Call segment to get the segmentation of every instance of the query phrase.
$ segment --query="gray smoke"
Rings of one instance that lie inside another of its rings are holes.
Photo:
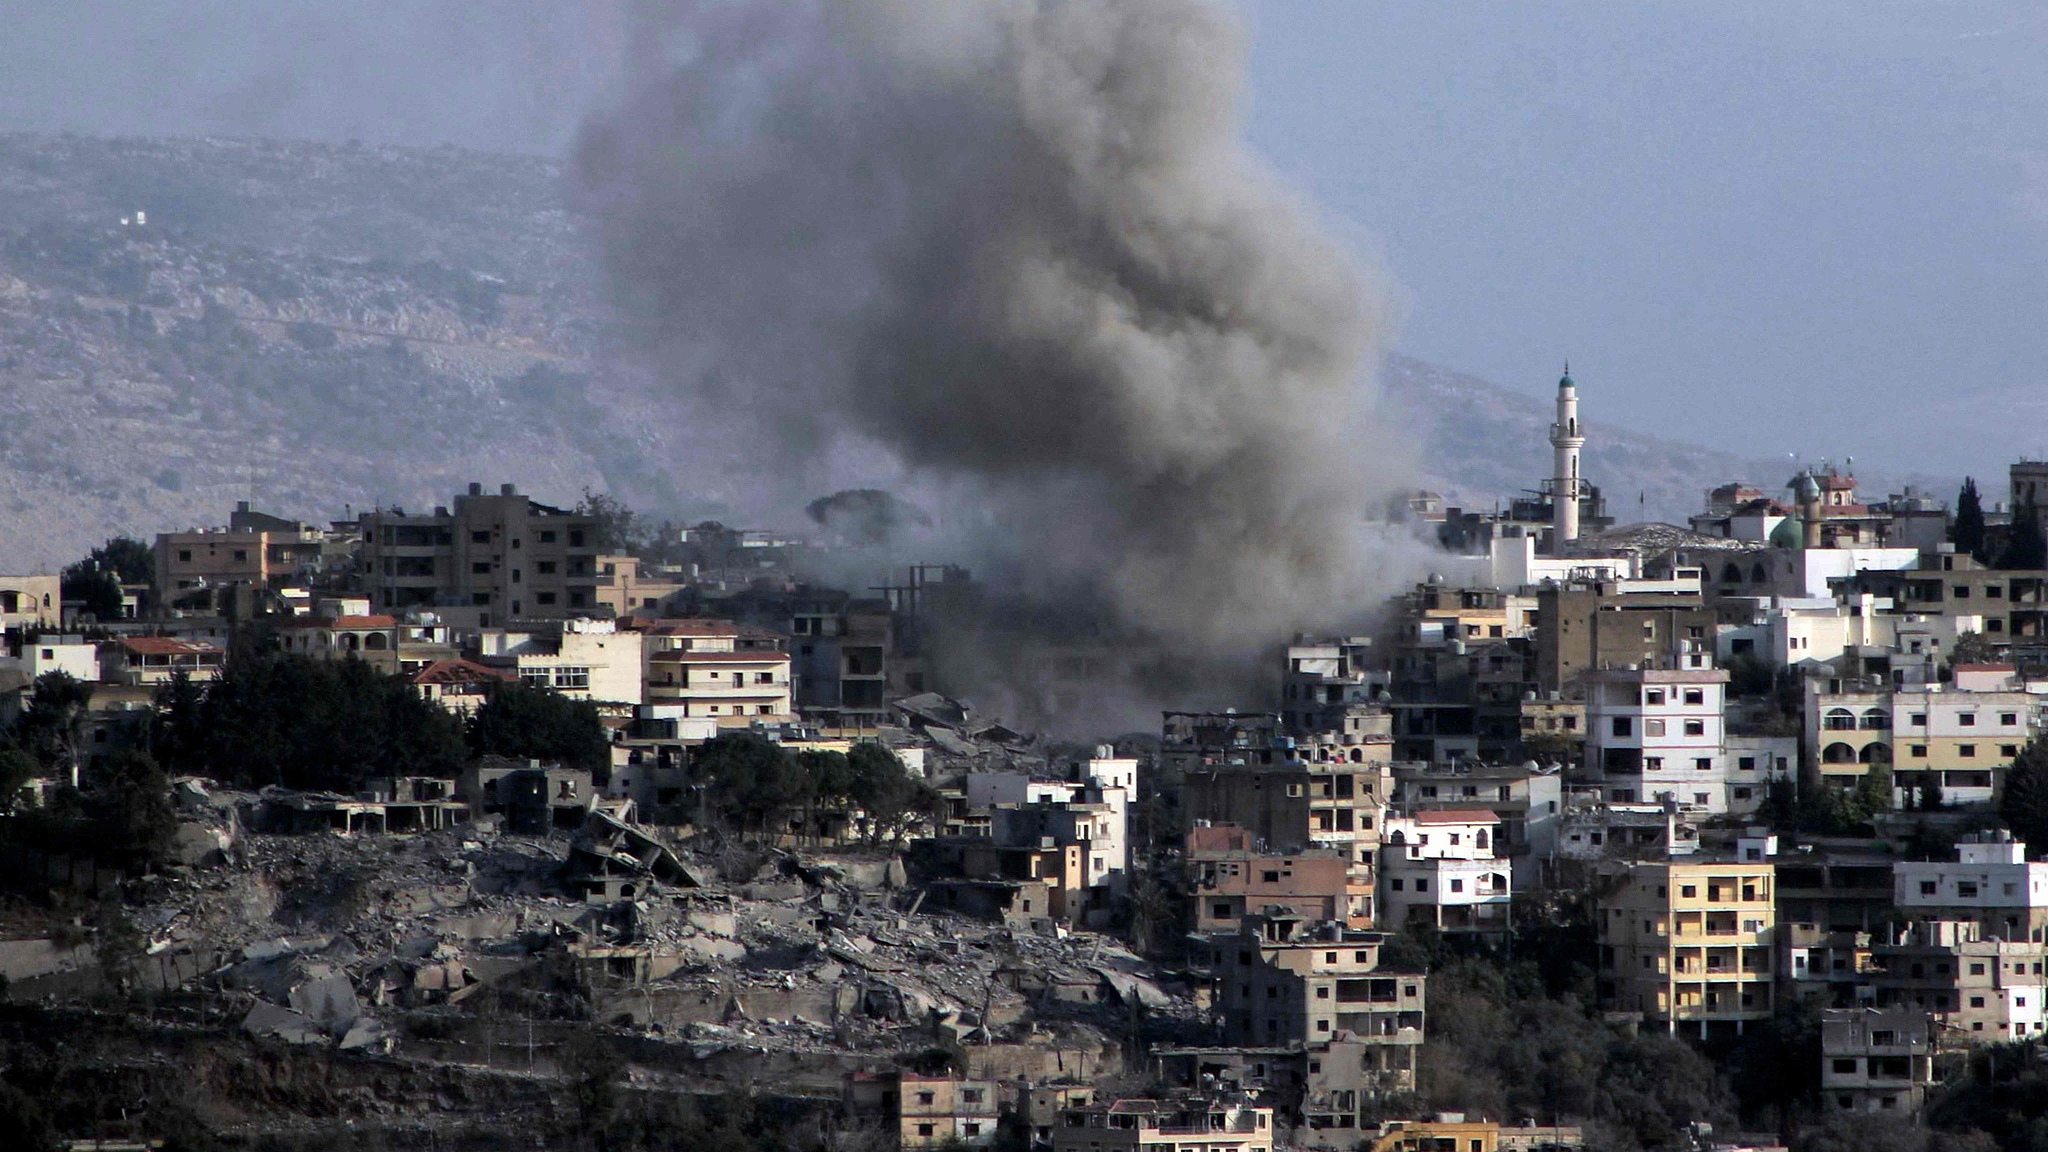
[[[588,125],[576,153],[581,205],[596,221],[615,298],[672,379],[761,445],[759,468],[792,471],[815,493],[830,481],[815,472],[851,445],[876,444],[916,475],[972,494],[1006,535],[1025,574],[1050,586],[1092,581],[1128,624],[1201,643],[1264,639],[1353,610],[1370,577],[1363,514],[1405,470],[1367,421],[1367,378],[1382,326],[1379,290],[1248,153],[1239,134],[1243,34],[1228,8],[1202,0],[768,0],[758,3],[703,0],[649,8],[637,33],[650,50],[624,104]]]

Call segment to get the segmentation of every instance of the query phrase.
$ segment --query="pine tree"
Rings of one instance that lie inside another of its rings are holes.
[[[2031,500],[2015,508],[2007,548],[1997,563],[1998,568],[2008,570],[2038,570],[2048,566],[2048,538],[2045,538],[2036,505]]]
[[[2039,848],[2048,846],[2048,741],[2038,737],[2028,743],[2007,770],[2005,785],[1999,808],[2000,817],[2017,837]]]
[[[1966,477],[1958,497],[1955,517],[1951,537],[1957,551],[1969,554],[1981,562],[1988,560],[1985,544],[1985,524],[1980,492],[1973,477]]]

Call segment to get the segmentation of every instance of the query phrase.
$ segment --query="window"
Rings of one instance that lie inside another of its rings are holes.
[[[1974,995],[1970,997],[1970,1007],[1975,1008],[1980,1008],[1984,1007],[1985,999],[1982,995]]]
[[[1619,737],[1625,737],[1633,734],[1632,720],[1628,717],[1614,717],[1612,721],[1612,735]]]
[[[1644,689],[1643,694],[1643,704],[1648,705],[1662,705],[1665,701],[1665,692],[1660,689]]]
[[[1450,890],[1454,893],[1463,893],[1463,880],[1460,878],[1452,878],[1450,881]]]
[[[192,558],[192,552],[189,550],[179,550],[177,555],[180,562],[190,562]]]
[[[1976,754],[1976,746],[1973,744],[1964,744],[1958,745],[1957,752],[1958,756],[1962,758],[1974,758]]]
[[[1666,723],[1663,719],[1646,718],[1644,724],[1644,735],[1651,737],[1661,737],[1666,735]]]
[[[571,529],[568,534],[568,543],[571,548],[580,548],[584,547],[585,533],[579,529]]]
[[[545,605],[552,605],[556,603],[556,593],[552,592],[541,592],[536,594],[536,600],[538,604]]]
[[[1330,989],[1326,986],[1318,986],[1315,990],[1316,999],[1328,999]]]
[[[1738,766],[1739,770],[1747,772],[1756,770],[1756,759],[1752,756],[1745,756],[1738,758]]]
[[[1687,689],[1684,693],[1684,701],[1686,705],[1698,706],[1704,704],[1704,694],[1702,689]]]
[[[1429,882],[1427,878],[1417,878],[1415,881],[1415,891],[1419,893],[1428,891]]]
[[[1963,881],[1957,881],[1957,895],[1961,898],[1975,898],[1978,894],[1978,886],[1975,882]]]
[[[1924,744],[1909,744],[1909,756],[1921,758],[1925,758],[1928,753],[1928,746]]]
[[[245,562],[248,558],[248,554],[246,550],[238,549],[233,551],[233,559],[238,562]]]
[[[557,563],[554,561],[538,561],[536,564],[537,573],[545,575],[555,573],[557,569]]]
[[[1977,725],[1977,714],[1974,712],[1960,712],[1956,714],[1956,722],[1966,728],[1975,728]]]
[[[965,1136],[973,1137],[980,1135],[981,1125],[975,1122],[968,1122],[963,1125],[963,1132]]]
[[[1705,731],[1705,724],[1703,720],[1694,719],[1684,721],[1684,735],[1689,736],[1703,736]]]
[[[929,1137],[933,1135],[934,1126],[930,1123],[920,1123],[916,1126],[919,1137]]]
[[[491,570],[492,566],[490,562],[485,561],[472,562],[471,569],[473,575],[487,575]]]
[[[553,683],[556,689],[587,690],[589,686],[589,667],[558,667],[554,670]]]
[[[2017,757],[2019,753],[2019,745],[2006,744],[2000,746],[2000,757],[2008,759],[2012,759]]]
[[[963,1089],[961,1094],[964,1102],[969,1103],[980,1103],[982,1100],[982,1090],[978,1089]]]
[[[1854,1058],[1835,1058],[1832,1062],[1834,1074],[1854,1074],[1857,1070],[1858,1061]]]
[[[1646,771],[1655,771],[1663,769],[1663,758],[1656,756],[1644,757],[1643,766]]]
[[[471,542],[475,544],[489,544],[491,537],[491,533],[487,530],[475,530],[470,533]]]
[[[1925,726],[1927,723],[1927,714],[1923,712],[1909,714],[1909,724],[1913,726]]]
[[[543,530],[537,533],[537,538],[540,543],[555,543],[557,538],[556,532],[552,530]]]
[[[1937,894],[1939,884],[1935,881],[1921,881],[1919,884],[1919,891],[1922,896],[1933,896]],[[1978,968],[1981,974],[1981,964]]]
[[[1687,884],[1681,886],[1680,893],[1682,898],[1695,898],[1697,894],[1697,885]]]
[[[1693,795],[1694,804],[1704,806],[1710,803],[1709,794],[1704,792],[1695,792]]]

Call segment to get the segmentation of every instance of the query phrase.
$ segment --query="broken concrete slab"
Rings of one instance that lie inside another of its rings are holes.
[[[253,1036],[278,1038],[292,1044],[326,1044],[332,1039],[328,1031],[302,1013],[264,1001],[257,1001],[242,1022],[242,1029]]]

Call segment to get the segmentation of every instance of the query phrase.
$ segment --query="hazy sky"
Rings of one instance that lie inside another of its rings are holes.
[[[1653,4],[1527,0],[1254,0],[1251,131],[1255,144],[1312,193],[1401,288],[1403,350],[1522,389],[1546,391],[1569,354],[1590,415],[1757,455],[1853,455],[1885,464],[1996,475],[2015,452],[2048,453],[2048,55],[2048,6],[2026,0],[1674,0]],[[557,148],[602,90],[626,39],[616,0],[266,0],[0,0],[0,129],[268,134],[530,149]]]

